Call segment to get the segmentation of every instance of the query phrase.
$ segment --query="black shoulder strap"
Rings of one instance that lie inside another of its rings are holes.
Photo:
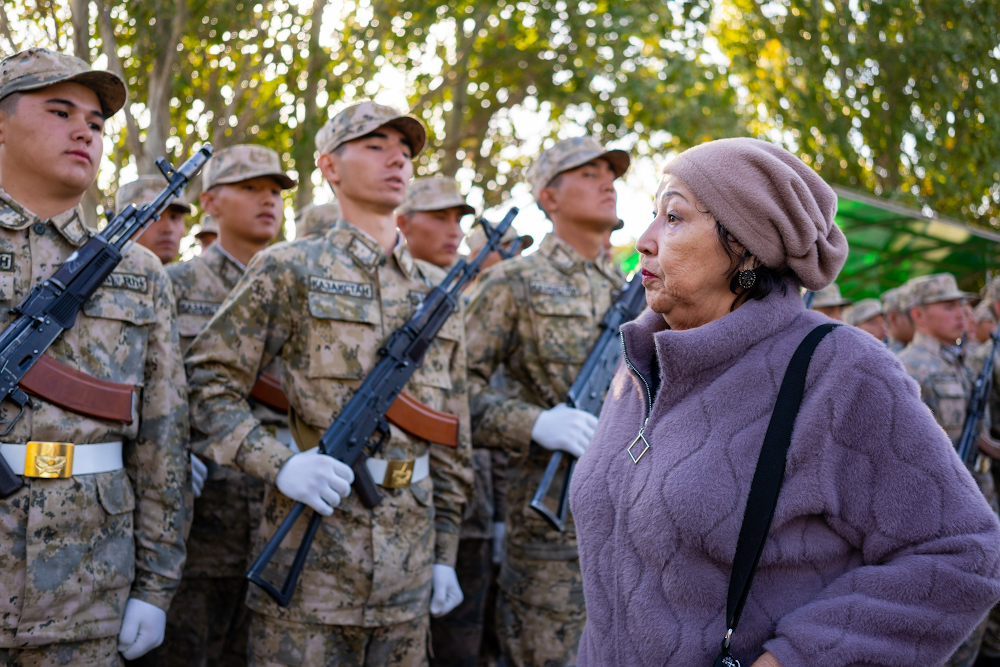
[[[784,474],[787,455],[796,418],[802,401],[807,371],[814,351],[823,338],[840,324],[829,323],[818,326],[808,334],[793,354],[779,390],[752,481],[737,544],[729,586],[727,605],[727,622],[729,631],[723,645],[727,650],[729,636],[737,626],[747,598],[773,517]]]

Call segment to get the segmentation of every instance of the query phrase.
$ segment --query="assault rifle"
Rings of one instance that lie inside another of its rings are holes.
[[[355,393],[320,439],[319,451],[350,466],[355,474],[354,489],[363,505],[369,509],[375,507],[384,497],[375,484],[365,463],[369,455],[365,450],[376,431],[381,434],[380,440],[371,447],[371,455],[376,454],[390,435],[387,413],[419,365],[432,341],[448,318],[458,306],[463,291],[479,272],[486,257],[498,248],[503,234],[511,225],[518,212],[513,206],[504,218],[495,228],[484,220],[480,221],[488,241],[472,261],[461,260],[453,267],[441,284],[429,292],[416,312],[407,323],[392,333],[379,351],[380,359]],[[263,578],[264,570],[306,507],[303,503],[297,501],[247,573],[246,578],[271,596],[279,606],[286,607],[291,599],[311,545],[323,516],[313,513],[286,578],[280,590]]]
[[[976,380],[967,407],[967,411],[962,434],[956,446],[958,455],[970,470],[974,469],[978,450],[977,443],[979,436],[979,426],[987,408],[988,401],[992,386],[992,376],[1000,335],[1000,326],[990,335],[993,347],[985,362],[982,370]]]
[[[164,158],[157,158],[156,163],[168,183],[153,201],[138,208],[131,204],[111,218],[105,228],[66,258],[54,275],[32,289],[22,302],[12,311],[16,318],[0,335],[0,402],[12,402],[18,409],[17,414],[0,422],[8,426],[0,435],[9,433],[23,413],[28,397],[19,383],[61,333],[74,325],[80,309],[118,265],[136,237],[166,209],[201,169],[212,154],[212,146],[207,144],[175,170]],[[24,484],[14,473],[4,458],[0,455],[0,497],[10,496]]]
[[[602,330],[567,395],[566,405],[599,416],[605,397],[621,355],[621,346],[619,335],[621,325],[636,318],[646,306],[645,293],[640,273],[636,272],[613,306],[607,312],[600,326]],[[564,453],[556,450],[551,456],[539,486],[529,505],[555,529],[561,532],[565,530],[568,511],[568,490],[577,459],[571,458],[566,468],[556,512],[552,512],[543,502],[560,466]]]

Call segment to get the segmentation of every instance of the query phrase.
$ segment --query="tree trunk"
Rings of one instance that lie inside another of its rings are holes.
[[[324,65],[329,59],[319,44],[323,13],[329,0],[314,0],[311,15],[308,50],[309,54],[307,61],[307,84],[303,96],[304,112],[304,122],[299,124],[296,139],[292,148],[292,155],[298,175],[298,183],[295,200],[295,210],[300,210],[311,203],[313,198],[313,185],[310,178],[315,167],[314,154],[314,137],[326,119],[317,117],[317,83]]]

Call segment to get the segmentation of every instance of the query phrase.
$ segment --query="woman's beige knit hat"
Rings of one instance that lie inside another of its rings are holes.
[[[664,172],[680,179],[720,223],[765,266],[778,270],[789,268],[807,289],[818,290],[833,282],[847,259],[848,242],[834,220],[837,208],[837,195],[814,170],[788,151],[766,142],[747,137],[711,141],[684,151],[665,166]]]

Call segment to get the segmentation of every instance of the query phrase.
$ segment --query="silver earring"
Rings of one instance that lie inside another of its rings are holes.
[[[740,287],[744,290],[748,290],[752,288],[756,281],[756,272],[752,269],[738,271],[737,280]]]

